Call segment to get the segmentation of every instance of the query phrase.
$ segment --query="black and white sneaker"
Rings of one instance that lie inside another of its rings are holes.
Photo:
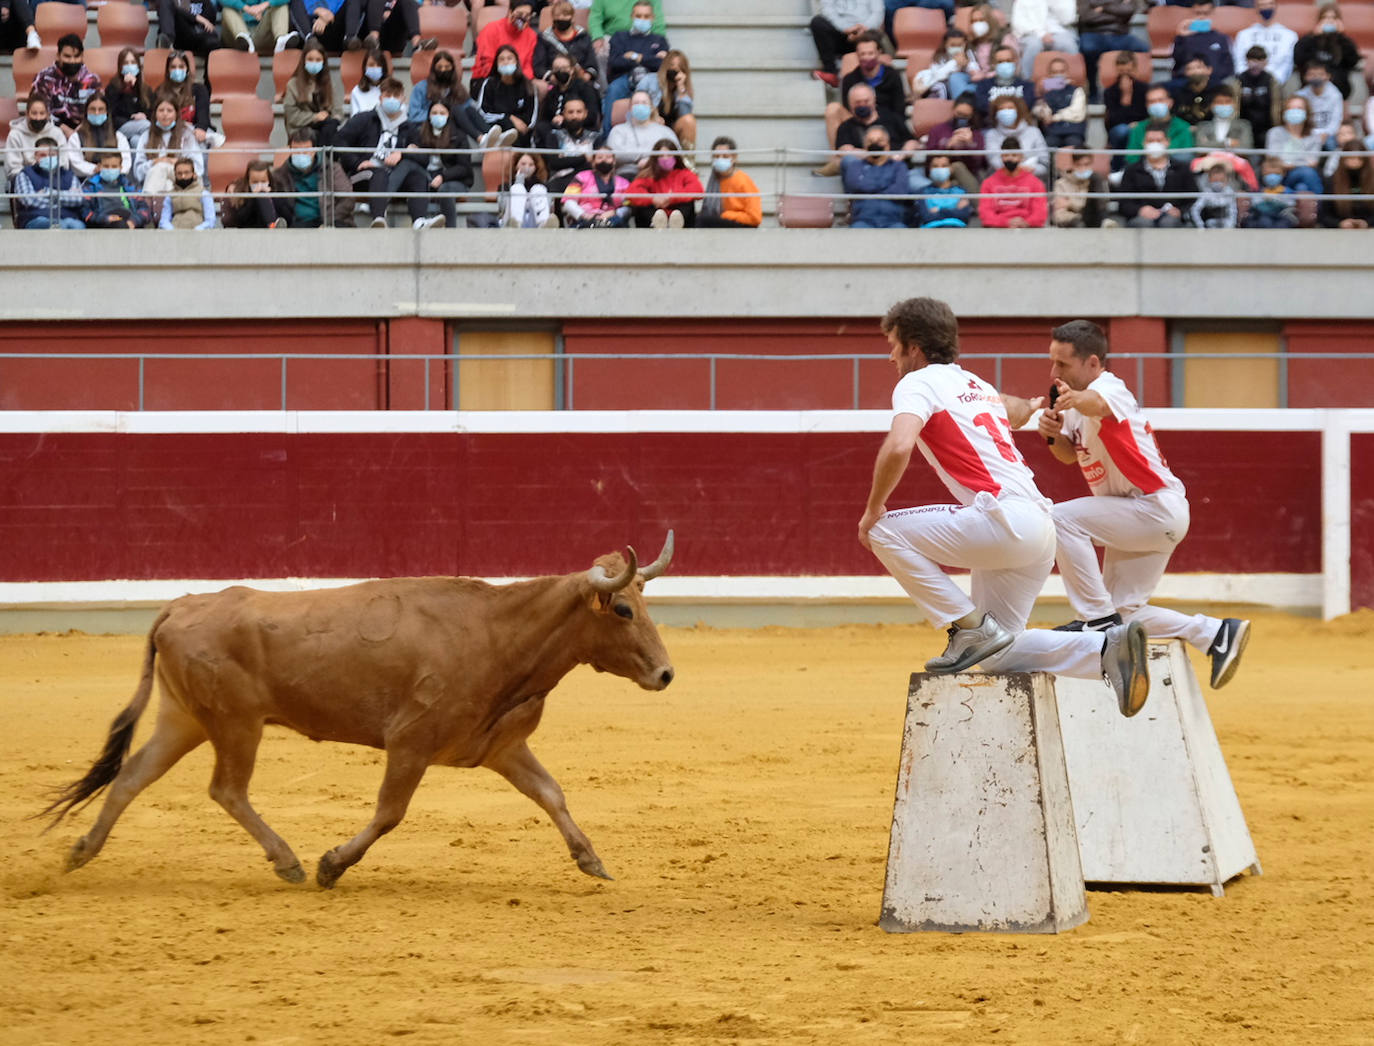
[[[1092,631],[1105,631],[1109,628],[1124,623],[1119,613],[1114,613],[1106,617],[1086,621],[1077,619],[1053,628],[1053,631],[1073,632]]]
[[[954,674],[968,669],[1008,647],[1016,637],[999,624],[991,614],[985,613],[977,628],[960,628],[952,625],[948,630],[949,639],[945,652],[926,662],[926,670],[933,674]]]
[[[1249,638],[1250,624],[1248,620],[1225,617],[1207,653],[1212,663],[1210,684],[1212,689],[1219,689],[1228,683],[1234,675]]]
[[[1103,675],[1117,696],[1119,708],[1123,716],[1132,717],[1143,708],[1149,693],[1148,653],[1146,632],[1138,622],[1113,626],[1106,630],[1102,659]]]

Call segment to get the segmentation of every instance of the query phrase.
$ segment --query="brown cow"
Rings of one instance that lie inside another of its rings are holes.
[[[666,570],[674,549],[671,530],[659,558],[640,571],[634,550],[602,556],[586,572],[495,586],[470,578],[433,577],[378,580],[333,590],[271,593],[240,587],[177,599],[166,607],[150,629],[141,679],[132,701],[113,721],[102,753],[85,776],[62,790],[43,814],[56,812],[52,824],[111,784],[97,822],[67,855],[68,871],[96,857],[118,817],[135,797],[192,749],[209,739],[216,756],[209,794],[262,845],[277,874],[291,883],[305,881],[305,872],[289,845],[267,825],[249,803],[248,786],[264,724],[285,725],[313,739],[355,743],[386,750],[386,766],[374,818],[358,835],[323,855],[316,870],[319,886],[330,887],[378,838],[399,824],[415,789],[429,765],[486,766],[503,776],[550,814],[582,872],[610,879],[590,842],[570,817],[561,789],[525,743],[540,721],[546,695],[577,663],[622,676],[651,691],[666,688],[675,674],[642,595],[643,583]],[[153,736],[125,763],[137,720],[150,700],[155,659],[163,696]]]

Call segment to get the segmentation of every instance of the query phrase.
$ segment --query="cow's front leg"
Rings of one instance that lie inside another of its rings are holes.
[[[348,868],[357,863],[376,840],[394,828],[403,818],[410,800],[428,765],[428,760],[417,752],[388,748],[386,768],[374,817],[364,829],[353,838],[323,855],[317,865],[317,884],[330,889]]]
[[[525,742],[521,741],[489,756],[482,764],[503,776],[520,791],[539,805],[551,818],[563,836],[579,868],[587,874],[605,879],[611,879],[588,839],[569,815],[562,789],[533,754]]]

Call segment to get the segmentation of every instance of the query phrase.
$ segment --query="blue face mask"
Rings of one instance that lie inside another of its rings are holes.
[[[49,155],[38,159],[37,166],[42,170],[50,173],[57,170],[59,162],[58,157],[54,155]]]
[[[1322,32],[1327,33],[1334,33],[1338,31],[1338,26],[1334,23],[1325,23],[1320,27]]]
[[[723,175],[728,173],[733,166],[733,161],[727,157],[715,157],[712,162],[713,170],[718,174]]]
[[[996,121],[1001,127],[1008,128],[1015,126],[1018,120],[1019,116],[1018,112],[1012,108],[1005,108],[997,110]]]
[[[1218,104],[1213,107],[1214,116],[1220,119],[1228,120],[1234,117],[1235,109],[1234,105],[1224,104]]]
[[[497,66],[497,71],[500,76],[514,76],[518,69],[518,65],[514,63],[503,63]]]
[[[99,170],[99,176],[101,180],[108,184],[113,184],[119,181],[121,176],[121,170],[117,167],[101,167]]]
[[[368,66],[364,71],[365,78],[374,83],[379,82],[385,74],[385,70],[381,68],[373,66]]]
[[[403,101],[399,98],[392,96],[381,98],[380,107],[385,114],[393,116],[401,112],[403,108]]]
[[[1307,114],[1305,110],[1293,108],[1285,110],[1283,114],[1284,122],[1292,126],[1299,126],[1306,122],[1307,118]]]
[[[1211,30],[1212,24],[1210,18],[1196,18],[1190,24],[1189,28],[1196,33],[1205,33]]]
[[[160,120],[156,121],[156,125],[162,132],[170,132],[175,126],[175,121],[165,123]]]
[[[951,174],[951,169],[947,167],[942,167],[938,168],[929,168],[928,175],[931,181],[937,184],[942,184],[950,180]]]
[[[1273,172],[1263,174],[1263,184],[1267,187],[1271,188],[1276,187],[1282,183],[1282,175]]]
[[[1147,105],[1147,113],[1153,119],[1159,120],[1168,117],[1170,111],[1167,103],[1157,102]]]
[[[86,116],[87,122],[94,127],[99,127],[104,125],[108,119],[108,114],[103,112],[97,113],[88,112]]]
[[[306,61],[304,64],[305,71],[312,76],[318,76],[323,70],[325,64],[321,61]]]
[[[121,71],[122,75],[128,77],[135,77],[139,74],[140,70],[139,66],[135,64],[127,64],[121,67]]]
[[[631,106],[630,114],[633,121],[637,123],[643,123],[649,121],[652,111],[650,105],[643,103],[638,103]]]
[[[314,166],[314,159],[312,154],[306,153],[296,153],[291,155],[290,160],[293,167],[302,172],[308,171]]]
[[[179,67],[175,67],[168,71],[168,79],[177,84],[183,83],[187,77],[187,69]]]
[[[651,32],[653,23],[651,19],[634,18],[632,21],[633,32],[637,34],[644,35]]]
[[[1016,70],[1016,66],[1014,62],[998,62],[995,67],[995,71],[998,78],[1005,80],[1009,80],[1013,78]]]
[[[436,112],[429,115],[429,122],[432,128],[436,131],[442,130],[447,126],[449,118],[446,113],[440,113]]]

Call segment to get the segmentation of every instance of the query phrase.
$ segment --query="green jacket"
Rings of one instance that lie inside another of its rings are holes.
[[[1192,149],[1195,144],[1192,126],[1180,118],[1172,116],[1167,128],[1168,142],[1171,153],[1177,153]],[[1141,158],[1146,130],[1151,128],[1153,121],[1146,119],[1132,125],[1126,148],[1132,151],[1126,156],[1126,163],[1134,163]],[[1190,157],[1180,156],[1186,162]]]
[[[630,31],[632,24],[632,12],[636,0],[593,0],[589,17],[589,35],[594,40],[610,36],[619,31]],[[652,32],[666,36],[666,28],[660,0],[650,0],[654,11]]]

